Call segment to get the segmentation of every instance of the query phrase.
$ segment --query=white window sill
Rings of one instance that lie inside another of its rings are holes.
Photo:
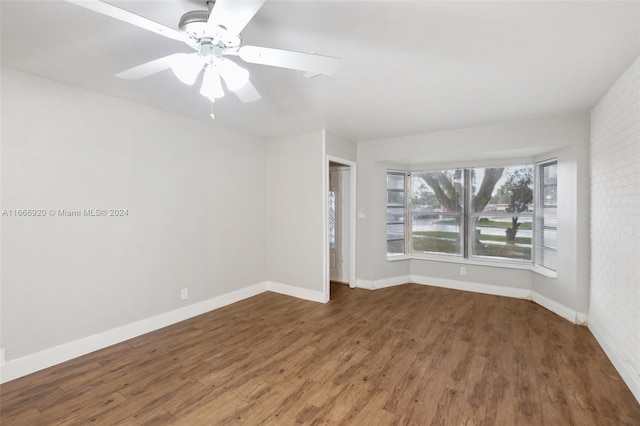
[[[409,260],[413,259],[413,257],[409,255],[399,255],[395,256],[388,256],[386,260],[392,262],[397,261]]]
[[[495,267],[513,269],[531,269],[532,265],[528,263],[504,260],[506,261],[475,258],[475,257],[466,259],[461,257],[443,255],[443,256],[424,254],[416,254],[409,256],[413,259],[452,263],[471,265]]]
[[[558,277],[556,272],[530,263],[523,263],[515,261],[501,261],[487,260],[475,258],[467,259],[455,256],[420,254],[415,254],[411,255],[400,255],[387,257],[387,261],[394,262],[394,261],[415,260],[423,260],[439,262],[452,263],[492,267],[510,269],[528,270],[546,277],[554,279]]]
[[[547,269],[536,265],[535,265],[531,267],[531,271],[540,275],[542,275],[546,277],[556,279],[557,277],[557,272],[552,270]]]

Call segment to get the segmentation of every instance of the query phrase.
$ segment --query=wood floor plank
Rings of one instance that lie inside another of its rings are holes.
[[[40,411],[35,408],[23,408],[14,412],[9,411],[3,412],[0,418],[3,426],[8,426],[13,425],[20,426],[24,425],[45,426],[50,424],[48,420],[43,417]]]
[[[66,426],[84,424],[109,424],[113,423],[124,415],[124,413],[120,406],[124,406],[127,401],[122,395],[116,392],[116,393],[103,394],[97,397],[90,393],[84,394],[80,397],[68,400],[55,407],[50,408],[43,412],[43,415],[50,420],[51,424],[55,424],[59,426]]]
[[[390,396],[388,391],[378,390],[371,393],[366,403],[352,418],[352,424],[356,425],[360,424],[365,425],[393,425],[400,424],[401,417],[386,410],[382,407],[388,402]]]
[[[246,424],[294,424],[302,409],[301,407],[306,405],[307,396],[318,384],[307,379],[302,379],[288,378],[286,382],[273,386],[279,383],[273,380],[268,383],[262,383],[269,387],[268,398],[263,398],[260,403],[263,408],[262,410],[253,410],[250,405],[247,410],[241,415],[242,421]],[[251,403],[254,400],[250,396],[244,399]]]
[[[265,293],[33,374],[0,386],[0,423],[9,425],[96,424],[106,425],[315,424],[410,425],[640,425],[640,407],[587,328],[570,323],[529,301],[409,284],[370,292],[332,283],[332,301],[323,305],[273,293]]]
[[[133,415],[122,420],[111,423],[108,423],[115,426],[143,426],[166,425],[170,425],[177,424],[177,420],[163,408],[158,406],[152,406],[138,411]]]

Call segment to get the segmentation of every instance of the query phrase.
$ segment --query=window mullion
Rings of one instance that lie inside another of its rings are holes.
[[[463,257],[468,260],[469,257],[469,234],[468,230],[471,229],[469,224],[470,216],[471,194],[471,178],[469,169],[464,169],[464,185],[463,208],[463,219],[461,222],[461,228],[460,232],[463,233]]]
[[[413,226],[412,203],[412,194],[411,190],[412,186],[412,174],[408,172],[405,179],[405,214],[406,212],[405,221],[405,254],[413,254],[413,238],[412,234]]]

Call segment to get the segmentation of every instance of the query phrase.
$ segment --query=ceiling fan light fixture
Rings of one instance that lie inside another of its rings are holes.
[[[220,77],[215,66],[209,65],[205,70],[203,81],[200,92],[202,95],[206,97],[212,102],[216,99],[224,96],[224,91],[221,84]]]
[[[180,81],[188,85],[193,85],[203,67],[203,59],[197,54],[183,54],[181,55],[177,55],[172,59],[171,68],[173,72]]]
[[[221,78],[222,76],[228,89],[235,92],[239,90],[246,85],[249,80],[249,71],[239,66],[234,62],[225,58],[219,65]]]

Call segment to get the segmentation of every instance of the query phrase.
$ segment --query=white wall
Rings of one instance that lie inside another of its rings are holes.
[[[357,144],[354,142],[326,131],[325,132],[326,153],[331,156],[355,162],[357,159]]]
[[[324,301],[328,300],[326,259],[327,255],[327,172],[324,132],[321,131],[307,134],[275,139],[268,142],[268,224],[267,228],[268,268],[269,280],[277,285],[288,286],[292,294],[315,300]]]
[[[558,159],[557,171],[558,175],[558,203],[557,216],[558,224],[557,279],[549,278],[539,274],[532,274],[532,290],[538,294],[562,305],[571,308],[580,313],[579,323],[585,322],[589,299],[589,249],[590,245],[589,230],[589,186],[588,133],[585,131],[585,143],[561,148],[536,158],[539,162],[552,156]]]
[[[2,256],[1,347],[5,349],[8,361],[222,295],[266,280],[266,142],[171,114],[2,68],[2,209],[129,209],[127,217],[2,217]],[[189,288],[189,300],[180,300],[180,288]]]
[[[591,284],[589,318],[589,327],[592,331],[638,400],[640,400],[640,59],[637,59],[593,109],[591,115]]]
[[[399,283],[407,277],[429,282],[460,286],[467,283],[469,288],[482,288],[502,294],[525,295],[534,291],[573,312],[586,312],[588,296],[588,213],[586,209],[578,213],[578,207],[588,205],[588,187],[579,181],[586,179],[589,132],[589,118],[588,114],[506,123],[358,143],[358,211],[366,216],[358,221],[358,279],[376,286]],[[559,233],[559,255],[561,259],[573,260],[571,264],[561,266],[554,280],[526,270],[467,265],[467,276],[460,276],[460,264],[417,259],[394,261],[386,261],[385,230],[385,175],[388,168],[403,168],[418,169],[431,166],[488,166],[507,161],[533,161],[545,153],[552,153],[558,156],[558,166],[566,188],[571,190],[571,195],[565,190],[566,197],[560,199],[558,209],[563,216],[562,229]]]

